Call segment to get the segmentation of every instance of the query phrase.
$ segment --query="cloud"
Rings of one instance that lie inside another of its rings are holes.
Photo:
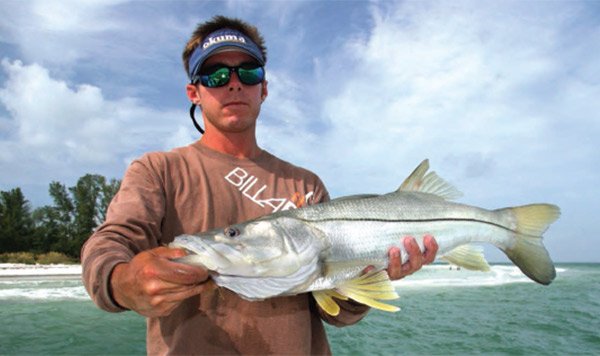
[[[166,149],[191,142],[192,132],[173,124],[185,115],[185,111],[166,111],[149,108],[137,99],[127,97],[116,100],[109,100],[105,98],[100,88],[87,84],[81,84],[71,88],[66,82],[51,77],[47,69],[37,64],[25,65],[21,62],[2,59],[2,68],[8,77],[0,93],[0,101],[10,116],[1,120],[3,129],[0,141],[0,167],[15,172],[10,176],[3,176],[3,184],[35,183],[39,176],[30,169],[41,170],[51,176],[60,177],[104,170],[114,174],[116,169],[121,171],[132,155],[135,156],[148,149]]]
[[[322,79],[319,92],[334,92],[338,94],[324,98],[322,116],[328,123],[328,129],[323,135],[319,149],[325,157],[336,157],[333,166],[349,172],[361,172],[349,186],[367,185],[377,191],[390,189],[423,158],[430,157],[434,165],[461,179],[486,179],[528,169],[541,175],[559,168],[562,162],[547,157],[551,155],[574,157],[575,153],[565,153],[565,147],[556,147],[555,142],[565,131],[556,132],[556,125],[568,116],[570,123],[566,133],[573,139],[589,130],[590,118],[599,116],[589,105],[599,93],[597,85],[586,83],[580,69],[589,59],[569,57],[571,46],[562,38],[573,21],[571,17],[576,9],[536,11],[532,16],[527,6],[515,10],[495,5],[467,9],[450,3],[408,2],[372,6],[374,25],[367,37],[350,38],[345,48],[331,53],[338,58],[347,58],[350,65]],[[539,188],[540,184],[525,178],[520,182],[522,193]],[[335,187],[335,176],[341,171],[324,169],[336,190],[347,193],[346,187]],[[586,45],[594,47],[593,38],[584,37],[582,41],[591,41]],[[567,114],[580,111],[583,105],[585,112],[578,116]],[[592,130],[598,131],[598,123],[592,125]],[[575,85],[578,89],[575,96],[571,90]]]
[[[48,63],[59,64],[72,63],[89,55],[88,51],[98,44],[96,35],[110,31],[119,31],[119,25],[113,19],[110,10],[123,1],[77,1],[73,0],[59,1],[47,1],[40,0],[24,2],[10,2],[2,4],[4,14],[11,14],[11,16],[4,16],[3,25],[0,25],[1,41],[17,45],[23,53],[26,59],[33,60],[43,60]]]

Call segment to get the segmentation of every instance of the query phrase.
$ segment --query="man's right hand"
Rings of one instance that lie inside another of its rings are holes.
[[[192,296],[200,294],[211,283],[206,283],[209,277],[207,270],[199,267],[173,262],[172,260],[187,255],[183,249],[171,249],[164,247],[159,247],[154,249],[142,252],[137,255],[129,262],[116,265],[111,275],[110,284],[114,300],[124,308],[130,309],[144,316],[151,317],[167,316],[183,301]]]

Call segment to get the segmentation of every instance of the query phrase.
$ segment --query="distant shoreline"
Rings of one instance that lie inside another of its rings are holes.
[[[0,263],[0,279],[28,279],[41,277],[50,279],[65,278],[79,278],[82,273],[81,265],[73,264],[74,265],[60,264],[28,264],[6,263]]]

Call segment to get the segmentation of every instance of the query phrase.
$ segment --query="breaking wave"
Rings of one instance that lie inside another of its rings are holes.
[[[0,280],[0,300],[41,300],[45,301],[60,300],[81,300],[90,299],[84,287],[78,279],[72,279],[68,280]]]
[[[407,288],[428,288],[451,287],[468,287],[491,286],[519,283],[535,283],[522,273],[518,267],[510,265],[492,265],[490,272],[471,271],[448,265],[437,265],[426,266],[419,272],[398,281],[393,282],[396,287]],[[566,268],[557,268],[557,273],[562,273],[566,271]]]

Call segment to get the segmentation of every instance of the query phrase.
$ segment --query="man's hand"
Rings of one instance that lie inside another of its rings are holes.
[[[426,235],[423,237],[424,251],[422,254],[416,240],[412,237],[405,237],[403,241],[406,250],[408,254],[409,260],[403,264],[402,262],[400,249],[397,247],[390,248],[389,252],[389,264],[387,270],[387,272],[391,280],[395,280],[403,278],[419,270],[423,265],[428,264],[434,261],[438,248],[437,242],[435,240],[432,235]]]
[[[133,310],[142,315],[149,317],[156,317],[169,315],[181,302],[190,297],[201,293],[207,286],[208,272],[203,268],[176,263],[170,260],[185,256],[186,252],[181,249],[170,249],[163,246],[137,254],[130,262],[119,264],[114,268],[111,275],[110,284],[113,298],[120,306]]]

